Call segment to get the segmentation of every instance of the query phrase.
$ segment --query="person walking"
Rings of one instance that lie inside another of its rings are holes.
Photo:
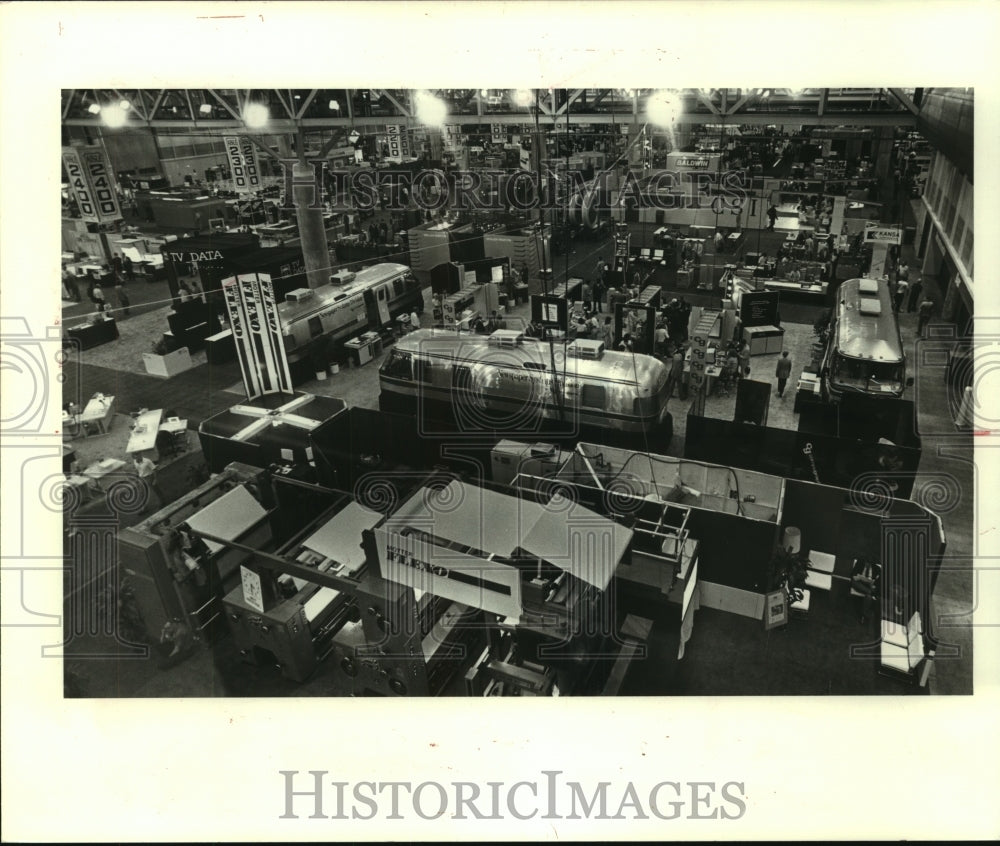
[[[601,313],[603,310],[603,304],[606,291],[604,284],[598,279],[593,284],[592,288],[593,304],[592,302],[594,313]]]
[[[748,378],[750,371],[750,361],[751,355],[749,342],[744,342],[738,354],[739,368],[739,378]]]
[[[118,303],[119,309],[123,311],[126,316],[130,315],[130,301],[125,291],[122,278],[117,278],[114,288],[114,292]]]
[[[908,283],[905,278],[900,278],[897,283],[893,303],[893,311],[898,314],[900,311],[905,298],[908,287]]]
[[[923,288],[922,277],[919,277],[910,288],[907,303],[907,312],[911,313],[915,311],[918,305]]]
[[[102,309],[105,303],[105,296],[99,282],[95,281],[92,285],[89,294],[91,299],[99,309]]]
[[[931,318],[934,306],[934,302],[928,299],[920,303],[918,310],[918,334],[922,336],[925,327]]]
[[[784,351],[781,358],[777,361],[775,374],[777,379],[778,397],[782,398],[788,380],[790,376],[792,364],[788,351]]]
[[[127,254],[126,253],[122,259],[122,263],[125,275],[126,281],[135,281],[134,266],[132,259]]]
[[[612,321],[612,317],[606,317],[602,329],[602,339],[605,345],[605,349],[610,350],[614,349],[614,330]]]
[[[72,301],[76,303],[81,302],[81,295],[79,290],[77,276],[71,270],[67,269],[63,275],[63,279],[67,294]]]
[[[769,220],[769,224],[766,231],[774,231],[775,226],[778,215],[775,205],[772,202],[767,211],[767,215]]]

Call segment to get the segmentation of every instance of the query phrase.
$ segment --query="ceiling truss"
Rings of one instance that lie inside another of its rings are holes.
[[[293,133],[324,127],[369,127],[397,123],[410,128],[420,125],[411,91],[378,89],[204,89],[64,89],[61,113],[64,125],[103,125],[100,113],[91,109],[121,101],[130,103],[125,128],[149,128],[246,130],[240,115],[250,102],[266,104],[272,115],[266,127],[251,134]],[[919,113],[908,89],[891,88],[851,89],[718,89],[680,89],[672,92],[681,106],[677,124],[913,126]],[[431,91],[448,105],[447,124],[537,124],[541,129],[565,125],[568,118],[578,124],[646,124],[645,102],[654,89],[579,89],[565,90],[537,89],[530,96],[504,89],[455,89]]]

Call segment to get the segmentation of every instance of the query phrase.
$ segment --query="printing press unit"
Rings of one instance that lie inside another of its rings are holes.
[[[206,646],[228,632],[244,663],[277,668],[291,682],[316,684],[330,695],[614,695],[635,689],[628,675],[641,662],[667,693],[681,675],[699,607],[761,621],[773,595],[771,567],[776,549],[793,537],[810,559],[804,594],[791,610],[816,614],[839,613],[854,601],[857,562],[878,560],[882,582],[877,604],[890,630],[868,650],[879,669],[912,677],[934,638],[922,630],[910,659],[894,657],[893,625],[926,618],[945,540],[936,514],[906,499],[863,500],[852,491],[706,462],[581,442],[573,450],[506,439],[478,449],[477,457],[414,452],[405,431],[414,421],[372,410],[347,408],[299,435],[308,448],[268,453],[266,469],[236,461],[176,502],[120,533],[120,556],[127,572],[137,577],[137,599],[150,632],[169,620],[184,621]],[[658,652],[653,667],[647,641],[655,626]]]

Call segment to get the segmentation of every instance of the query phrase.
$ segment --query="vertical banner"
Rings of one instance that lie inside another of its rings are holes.
[[[259,176],[257,172],[255,157],[251,159],[251,165],[248,166],[245,154],[245,146],[250,148],[249,152],[253,155],[252,143],[245,139],[238,136],[224,136],[224,142],[235,188],[240,193],[252,193],[259,185]]]
[[[283,340],[283,335],[271,277],[266,274],[258,274],[262,308],[264,320],[264,332],[271,347],[275,366],[274,380],[277,391],[290,393],[294,391]]]
[[[222,285],[228,309],[238,357],[248,398],[252,399],[268,393],[293,393],[293,387],[284,347],[281,326],[271,279],[268,274],[245,274],[223,280]]]
[[[80,148],[80,155],[91,190],[91,195],[99,217],[100,222],[114,222],[122,218],[108,158],[105,149],[98,147]]]
[[[387,125],[387,136],[388,158],[400,160],[401,156],[401,134],[399,125]]]
[[[690,357],[690,372],[689,381],[691,394],[693,398],[690,412],[701,416],[704,412],[705,394],[705,376],[707,345],[707,339],[705,335],[696,333],[691,336]]]
[[[261,185],[259,170],[256,159],[256,153],[253,143],[250,138],[245,136],[241,138],[241,152],[243,160],[243,165],[247,181],[248,189],[252,191],[258,190]]]
[[[236,350],[246,393],[249,399],[259,397],[262,393],[259,374],[254,361],[247,332],[246,317],[236,278],[232,277],[221,281],[222,289],[224,293]]]
[[[70,187],[83,220],[90,222],[99,222],[100,220],[83,165],[80,159],[78,148],[64,146],[62,154],[63,162],[69,179]]]

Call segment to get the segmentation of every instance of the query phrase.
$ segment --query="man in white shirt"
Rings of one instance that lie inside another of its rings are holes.
[[[166,502],[165,498],[157,482],[156,471],[156,466],[148,456],[136,453],[133,457],[133,462],[136,473],[141,483],[146,489],[147,493],[145,506],[140,513],[145,514],[149,509],[149,501],[148,492],[152,491],[156,496],[161,507]]]

